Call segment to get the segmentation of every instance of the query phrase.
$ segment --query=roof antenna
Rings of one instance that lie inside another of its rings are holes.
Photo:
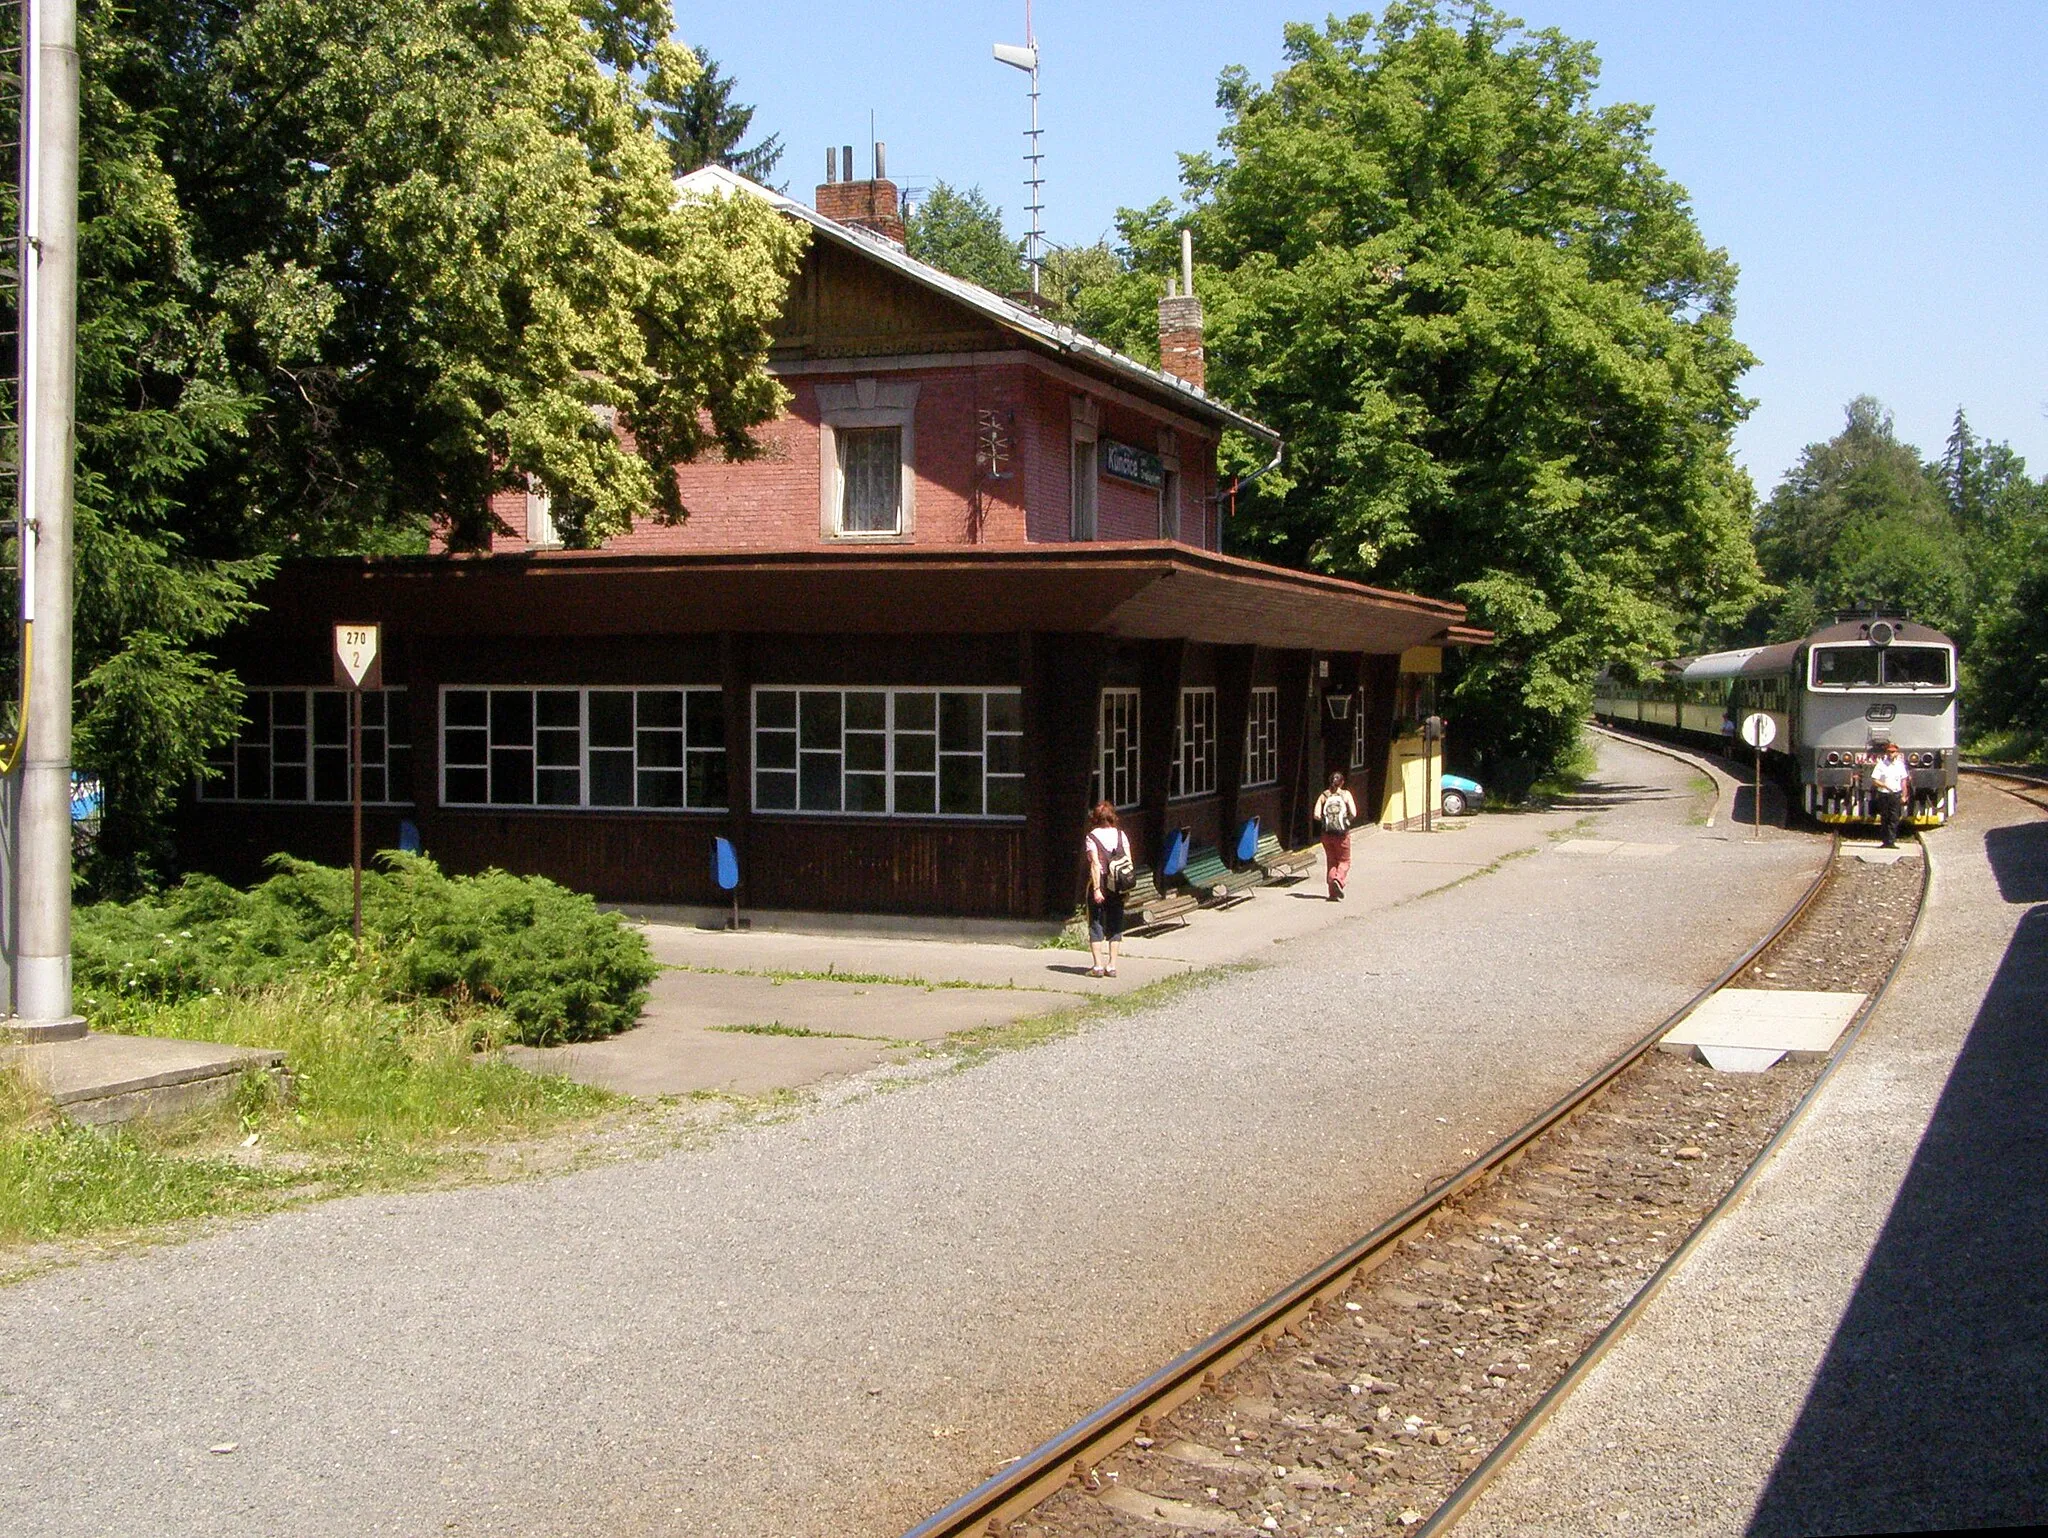
[[[992,54],[996,60],[1028,73],[1031,126],[1026,132],[1028,151],[1024,158],[1028,167],[1026,183],[1028,198],[1026,209],[1030,216],[1026,256],[1032,295],[1039,295],[1041,286],[1043,187],[1041,130],[1039,124],[1039,57],[1033,25],[1032,0],[1026,0],[1026,40],[1023,46],[995,43]]]

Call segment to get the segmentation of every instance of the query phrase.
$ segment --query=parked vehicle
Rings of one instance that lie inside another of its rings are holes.
[[[1479,783],[1467,777],[1446,772],[1440,775],[1441,809],[1444,815],[1453,817],[1476,813],[1483,802],[1484,791]]]

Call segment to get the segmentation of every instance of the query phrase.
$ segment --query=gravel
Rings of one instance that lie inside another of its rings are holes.
[[[1532,1113],[1712,977],[1805,882],[1820,845],[1702,826],[1688,767],[1611,742],[1584,802],[1590,834],[1669,851],[1591,856],[1546,849],[1477,880],[1274,949],[1273,962],[1069,1039],[890,1093],[855,1096],[658,1159],[514,1185],[331,1202],[167,1249],[45,1275],[0,1293],[0,1504],[9,1534],[892,1534],[1366,1228]]]

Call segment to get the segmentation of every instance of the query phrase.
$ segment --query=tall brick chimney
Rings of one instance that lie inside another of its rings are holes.
[[[1179,378],[1199,389],[1204,389],[1205,369],[1203,341],[1204,319],[1201,301],[1193,292],[1191,231],[1181,230],[1182,275],[1180,292],[1175,292],[1173,280],[1169,278],[1167,295],[1158,302],[1158,325],[1162,371]]]
[[[853,148],[850,144],[837,153],[828,146],[826,164],[827,180],[817,187],[815,205],[818,212],[840,223],[865,229],[901,247],[905,244],[905,227],[901,215],[897,185],[885,178],[886,145],[876,143],[874,177],[863,181],[852,180]],[[841,152],[844,160],[844,179],[840,174]]]

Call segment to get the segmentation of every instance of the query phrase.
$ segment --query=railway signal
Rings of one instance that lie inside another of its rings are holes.
[[[1751,713],[1744,718],[1740,730],[1741,738],[1754,749],[1755,774],[1753,796],[1753,838],[1760,838],[1762,825],[1761,780],[1762,753],[1776,738],[1776,723],[1769,714],[1760,711]]]

